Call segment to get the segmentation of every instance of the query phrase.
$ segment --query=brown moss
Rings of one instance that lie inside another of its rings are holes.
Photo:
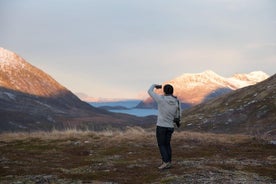
[[[264,142],[240,136],[240,138],[228,135],[208,134],[204,134],[183,132],[175,133],[172,138],[173,158],[173,166],[170,170],[160,171],[157,168],[161,161],[155,138],[154,133],[145,131],[138,133],[121,132],[95,133],[75,134],[66,138],[59,136],[55,139],[30,137],[30,138],[8,140],[0,142],[0,181],[14,182],[23,177],[29,182],[29,175],[52,175],[60,179],[88,182],[95,181],[123,183],[167,183],[181,181],[188,178],[192,181],[198,177],[204,177],[206,182],[211,177],[209,172],[212,171],[213,175],[219,175],[219,178],[214,180],[219,182],[221,177],[225,174],[241,177],[249,178],[257,181],[256,178],[252,178],[252,173],[258,176],[258,181],[270,182],[275,180],[276,167],[275,169],[276,160],[273,156],[276,152],[275,146],[269,145]],[[240,172],[244,172],[241,176]]]

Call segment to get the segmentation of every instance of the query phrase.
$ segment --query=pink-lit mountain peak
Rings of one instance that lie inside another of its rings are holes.
[[[54,96],[61,93],[67,90],[57,82],[51,77],[47,74],[25,61],[23,58],[12,52],[2,48],[0,48],[0,87],[2,87],[29,94],[33,95],[42,96]]]
[[[228,78],[223,77],[210,70],[201,73],[189,74],[184,74],[180,76],[165,83],[170,83],[174,85],[175,89],[175,94],[180,97],[183,101],[189,101],[193,103],[198,103],[203,102],[201,101],[207,97],[205,96],[210,94],[215,92],[219,89],[225,89],[234,90],[251,85],[255,84],[268,78],[269,76],[263,72],[259,71],[255,72],[252,72],[248,74],[236,74],[232,77]]]
[[[197,86],[200,86],[205,84],[214,86],[215,85],[218,87],[227,87],[233,90],[250,85],[252,85],[264,80],[268,78],[270,76],[265,73],[261,71],[255,71],[248,74],[236,74],[229,78],[226,78],[221,76],[210,70],[200,73],[187,73],[168,81],[168,83],[172,83],[176,85],[176,88],[180,83],[183,89],[183,85],[184,86],[188,88],[193,88]]]
[[[228,78],[228,82],[229,81],[235,84],[237,88],[245,87],[249,85],[253,85],[268,78],[270,76],[265,73],[261,71],[255,71],[248,74],[236,74],[234,75],[230,78]]]
[[[201,73],[186,73],[175,78],[164,82],[163,84],[172,84],[174,87],[174,95],[178,97],[182,103],[194,105],[201,103],[212,98],[216,97],[234,90],[258,83],[268,78],[269,76],[263,72],[259,71],[255,72],[252,72],[248,74],[236,74],[232,77],[228,78],[223,77],[210,70],[208,70]],[[140,108],[147,107],[153,107],[153,102],[151,98],[147,98],[141,103],[139,105]],[[161,94],[163,90],[157,90],[157,92]]]
[[[0,68],[1,70],[8,69],[17,69],[24,68],[26,64],[26,63],[23,58],[20,57],[14,53],[7,50],[3,48],[0,48]]]
[[[224,78],[220,76],[214,72],[210,70],[207,70],[207,71],[200,73],[186,73],[167,82],[169,83],[173,83],[177,87],[180,83],[183,87],[184,84],[187,88],[193,88],[200,85],[209,84],[216,84],[219,86],[224,86],[228,84],[228,81]],[[229,84],[230,86],[232,85],[230,84]]]

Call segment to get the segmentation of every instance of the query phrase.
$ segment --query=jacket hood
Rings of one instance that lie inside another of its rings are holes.
[[[165,101],[169,104],[172,105],[178,104],[177,103],[177,99],[174,97],[170,95],[166,95],[168,96],[164,96]]]

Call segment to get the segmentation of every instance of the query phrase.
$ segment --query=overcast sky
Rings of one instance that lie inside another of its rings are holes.
[[[198,73],[207,70],[212,70],[221,76],[228,77],[236,73],[248,73],[252,71],[261,70],[272,76],[276,71],[276,0],[270,0],[45,0],[41,1],[35,0],[0,0],[0,47],[16,52],[30,63],[45,71],[66,87],[73,92],[82,92],[92,97],[125,98],[137,98],[144,94],[152,83],[161,83],[186,73]]]

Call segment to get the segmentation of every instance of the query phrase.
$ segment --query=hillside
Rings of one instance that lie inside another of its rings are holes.
[[[148,183],[157,184],[161,183],[172,184],[195,183],[223,183],[264,184],[276,182],[276,152],[275,145],[269,143],[269,141],[259,140],[249,136],[239,135],[205,134],[182,132],[175,132],[172,138],[173,160],[171,169],[160,171],[157,168],[161,163],[158,149],[154,132],[148,132],[138,128],[132,128],[122,132],[113,131],[101,132],[91,132],[87,131],[83,132],[71,130],[64,132],[47,132],[8,134],[0,134],[0,184],[21,183],[64,183],[68,184],[79,183],[91,183],[100,184],[115,183],[126,184],[130,183],[135,184]]]
[[[63,94],[70,93],[68,90],[57,82],[51,77],[47,74],[41,70],[30,64],[23,59],[23,58],[12,52],[2,48],[0,48],[0,67],[1,71],[0,76],[0,83],[1,87],[32,95],[40,96],[45,97],[51,97],[56,96],[63,93]]]
[[[182,129],[185,130],[204,131],[226,133],[242,133],[254,135],[271,136],[276,138],[276,74],[260,83],[237,90],[189,109],[185,110],[182,115]]]
[[[205,71],[205,72],[193,74],[184,74],[171,80],[164,82],[163,85],[168,83],[174,86],[175,91],[174,94],[181,101],[183,109],[189,107],[196,105],[219,96],[240,88],[247,86],[252,85],[264,80],[270,76],[260,71],[256,72],[252,72],[248,74],[236,74],[229,78],[225,78],[219,75],[212,71]],[[156,107],[156,103],[155,105],[153,101],[150,97],[141,102],[138,106],[140,108],[151,108]],[[162,93],[162,90],[157,90],[157,92]]]
[[[0,127],[0,131],[15,131],[46,130],[50,130],[54,128],[61,129],[75,127],[93,129],[93,130],[102,129],[109,127],[123,128],[134,124],[138,124],[142,125],[152,121],[152,119],[148,117],[143,119],[132,116],[113,113],[93,107],[87,103],[82,101],[70,91],[56,81],[50,76],[41,70],[30,64],[21,57],[14,53],[0,47]]]

